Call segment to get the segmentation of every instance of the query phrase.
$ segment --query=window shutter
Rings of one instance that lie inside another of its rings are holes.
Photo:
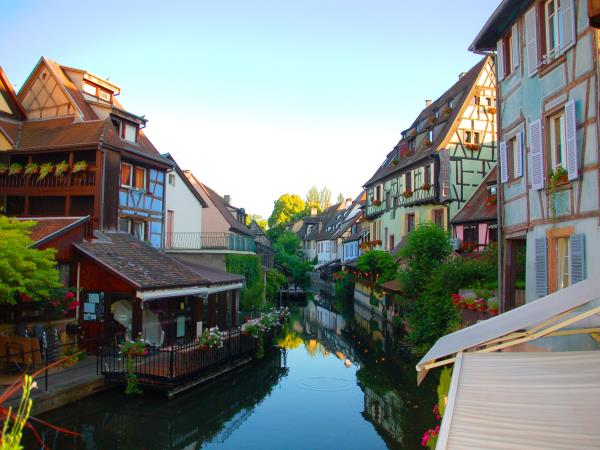
[[[570,240],[571,248],[571,256],[570,260],[571,264],[570,270],[571,274],[571,284],[573,284],[583,280],[586,278],[585,253],[585,234],[576,234],[571,236]]]
[[[512,32],[512,48],[510,49],[511,53],[511,61],[512,69],[516,69],[519,65],[520,59],[520,44],[518,28],[518,24],[516,22],[512,27],[511,34]]]
[[[536,296],[541,297],[547,295],[547,249],[546,238],[537,238],[535,241],[535,282]]]
[[[533,121],[529,124],[529,137],[530,159],[530,170],[532,189],[539,190],[544,187],[544,167],[542,141],[542,127],[540,119]]]
[[[562,0],[560,10],[561,19],[560,42],[561,51],[564,52],[575,43],[576,39],[575,5],[574,0]]]
[[[509,178],[508,173],[507,148],[506,141],[500,142],[499,150],[501,178],[501,182],[504,183],[508,182]]]
[[[538,61],[538,51],[536,21],[536,13],[535,6],[525,13],[525,37],[527,56],[527,66],[528,74],[531,78],[537,71]]]
[[[578,178],[578,165],[576,121],[576,110],[575,101],[570,101],[565,106],[565,125],[567,168],[569,181]]]
[[[500,81],[504,79],[505,72],[504,71],[504,50],[503,39],[500,39],[497,43],[496,68],[497,66],[497,77]]]
[[[515,167],[515,172],[514,176],[517,178],[523,176],[523,135],[520,131],[515,138],[515,143],[514,156],[516,164]]]
[[[450,157],[448,151],[444,149],[438,152],[440,162],[439,177],[439,197],[440,201],[449,199],[450,195]]]

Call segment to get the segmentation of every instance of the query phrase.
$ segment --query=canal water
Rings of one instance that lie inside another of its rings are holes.
[[[309,300],[306,305],[292,306],[292,314],[281,348],[268,353],[265,358],[222,379],[184,394],[170,401],[157,394],[147,393],[139,397],[126,397],[118,388],[42,416],[45,421],[81,433],[80,437],[67,437],[48,430],[40,430],[46,446],[51,449],[113,450],[192,449],[418,449],[423,431],[435,425],[432,410],[435,400],[436,377],[429,377],[421,387],[416,386],[415,364],[387,324],[358,304],[337,308],[346,310],[339,313],[329,302]],[[25,437],[26,448],[40,448],[30,436]]]

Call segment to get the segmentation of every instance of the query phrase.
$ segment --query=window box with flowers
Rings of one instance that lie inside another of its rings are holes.
[[[432,144],[431,140],[428,138],[427,137],[424,141],[424,145],[428,147],[430,147]]]
[[[428,120],[428,124],[430,125],[434,125],[437,121],[437,118],[434,116],[430,116]]]
[[[465,143],[464,145],[468,150],[475,151],[479,151],[480,149],[480,145],[475,143]]]
[[[59,163],[55,166],[55,170],[54,172],[56,177],[59,177],[66,173],[68,173],[70,168],[69,164],[65,161],[63,159],[63,161]]]
[[[494,300],[490,300],[487,304],[488,307],[487,310],[488,313],[493,316],[497,315],[499,311],[498,306],[498,302]]]
[[[88,170],[88,165],[86,161],[82,160],[83,161],[78,161],[73,164],[72,171],[74,173],[83,172],[87,170]]]
[[[427,183],[424,183],[421,187],[422,190],[425,191],[429,191],[431,188],[432,187],[431,184]]]
[[[452,108],[448,106],[446,106],[442,111],[442,115],[445,119],[446,118],[452,113]]]
[[[373,200],[372,203],[374,206],[378,206],[381,205],[382,201],[381,203],[381,200]]]
[[[218,348],[222,347],[224,339],[223,334],[219,329],[217,325],[215,327],[204,330],[202,334],[199,339],[200,349],[205,350],[209,348]]]
[[[54,173],[55,169],[55,166],[51,163],[45,163],[40,165],[38,180],[42,180],[48,176],[50,174]]]
[[[487,106],[486,108],[486,112],[488,113],[495,114],[496,112],[497,111],[495,106]]]
[[[487,198],[486,203],[487,206],[492,206],[497,204],[497,195],[491,195]]]
[[[404,194],[402,194],[404,198],[409,198],[413,196],[413,191],[411,190],[407,190],[402,193]]]
[[[394,159],[391,161],[391,165],[393,166],[397,166],[399,163],[398,159]]]

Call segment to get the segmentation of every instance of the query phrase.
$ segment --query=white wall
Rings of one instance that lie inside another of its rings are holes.
[[[190,190],[181,177],[174,171],[166,174],[166,210],[174,211],[174,225],[173,230],[168,230],[168,214],[165,216],[166,232],[202,232],[202,206],[199,201]],[[175,175],[175,187],[168,183],[170,174]]]

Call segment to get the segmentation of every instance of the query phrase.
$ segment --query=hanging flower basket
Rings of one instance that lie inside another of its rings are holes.
[[[25,167],[25,175],[29,176],[35,174],[37,174],[39,171],[40,167],[37,163],[31,162],[32,163],[28,163]]]
[[[75,173],[86,171],[88,169],[88,165],[86,161],[79,161],[73,164],[72,172]]]
[[[59,177],[66,173],[68,173],[70,168],[69,164],[66,161],[62,161],[55,166],[55,171],[54,169],[55,176]]]
[[[12,175],[17,175],[22,173],[23,168],[21,164],[17,163],[11,163],[9,167],[9,176]]]
[[[408,198],[412,197],[413,193],[411,190],[407,190],[402,194],[404,198]]]
[[[38,180],[42,180],[48,175],[54,172],[55,170],[55,166],[51,163],[45,163],[40,166]]]

